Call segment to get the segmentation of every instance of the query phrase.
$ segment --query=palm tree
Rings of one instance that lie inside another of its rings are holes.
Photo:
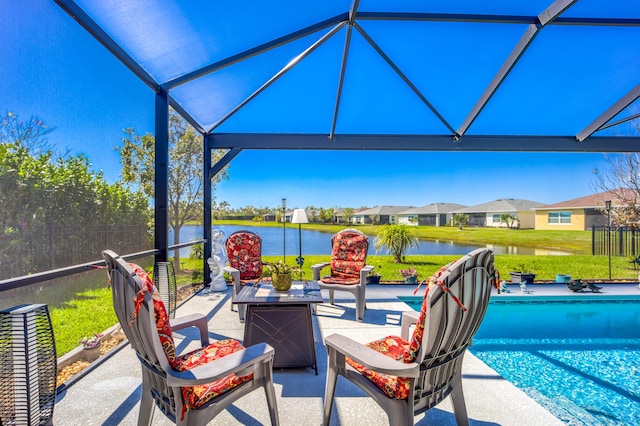
[[[395,263],[404,263],[404,254],[407,249],[411,247],[417,247],[419,239],[416,235],[414,227],[403,224],[393,225],[386,224],[382,226],[378,231],[374,243],[375,248],[377,252],[382,248],[386,249],[387,253],[391,252]]]
[[[516,223],[517,219],[516,217],[510,214],[503,214],[499,217],[501,222],[506,224],[508,228],[513,228],[515,223]]]
[[[468,215],[459,213],[454,215],[452,219],[453,223],[454,224],[458,224],[460,230],[462,230],[464,225],[468,224]]]
[[[354,215],[354,209],[349,207],[345,208],[344,208],[342,212],[344,219],[346,223],[351,223],[351,220]]]

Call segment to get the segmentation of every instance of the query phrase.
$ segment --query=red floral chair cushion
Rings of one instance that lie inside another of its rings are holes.
[[[194,409],[200,407],[215,397],[224,393],[247,381],[252,379],[254,373],[244,376],[238,376],[234,374],[225,377],[214,382],[193,387],[182,387],[182,393],[184,408],[182,415],[189,409]],[[178,357],[176,371],[186,371],[244,349],[244,348],[237,340],[231,339],[227,339],[214,342],[206,347],[196,350]]]
[[[368,249],[368,236],[355,232],[345,231],[337,234],[332,238],[331,271],[331,276],[321,278],[322,282],[329,284],[341,284],[354,285],[360,283],[360,270],[365,267]]]
[[[394,359],[406,363],[411,363],[415,361],[420,350],[425,328],[427,308],[427,296],[431,288],[435,285],[439,285],[448,292],[461,309],[467,310],[457,298],[457,297],[448,291],[448,288],[444,287],[440,277],[446,270],[449,265],[445,265],[428,280],[428,284],[424,296],[419,317],[413,332],[410,342],[407,341],[397,336],[388,336],[383,339],[374,341],[364,345]],[[371,381],[391,398],[398,399],[407,399],[410,390],[409,385],[409,378],[393,376],[372,371],[350,358],[345,361]],[[414,292],[415,295],[419,287]]]
[[[170,320],[163,302],[153,283],[144,269],[134,264],[128,264],[141,279],[143,287],[135,297],[135,311],[131,323],[135,319],[147,292],[151,294],[154,307],[156,326],[164,352],[170,365],[174,370],[182,372],[215,360],[245,348],[238,341],[231,339],[217,341],[207,346],[179,356],[177,355],[170,324]],[[182,415],[189,409],[194,409],[199,407],[214,398],[253,378],[253,373],[245,376],[230,375],[211,383],[192,387],[182,387],[183,409]]]
[[[404,377],[393,376],[372,371],[350,358],[346,358],[346,362],[349,364],[371,381],[391,398],[396,399],[407,399],[409,392],[409,379]],[[391,358],[399,361],[405,359],[409,350],[409,342],[398,336],[388,336],[383,339],[377,340],[364,345]]]
[[[261,277],[263,264],[261,257],[261,248],[262,242],[260,236],[254,233],[247,231],[240,231],[230,235],[227,240],[226,245],[227,256],[230,266],[236,269],[240,272],[240,279],[243,281],[255,280]]]

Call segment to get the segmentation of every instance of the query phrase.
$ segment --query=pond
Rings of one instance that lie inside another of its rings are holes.
[[[410,255],[420,254],[425,255],[450,255],[465,254],[477,248],[486,247],[491,249],[497,254],[522,254],[527,255],[570,254],[526,247],[487,245],[442,241],[420,240],[418,247],[410,248],[405,254]],[[263,238],[263,256],[282,255],[286,251],[286,255],[298,255],[300,249],[299,234],[298,229],[288,228],[284,232],[282,227],[259,227],[228,225],[214,225],[214,229],[221,229],[228,236],[235,231],[243,229],[254,232]],[[301,233],[302,237],[302,255],[330,255],[332,234],[313,230],[305,230],[303,225]],[[202,226],[188,225],[181,229],[180,242],[186,242],[202,238]],[[370,236],[370,242],[369,255],[386,254],[383,250],[377,254],[373,244],[374,236]],[[189,256],[189,247],[180,251],[181,256]],[[170,228],[169,241],[173,241],[173,232]]]

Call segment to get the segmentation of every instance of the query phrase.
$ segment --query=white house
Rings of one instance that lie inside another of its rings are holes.
[[[378,206],[373,208],[359,211],[354,214],[353,219],[353,224],[399,224],[399,219],[398,214],[403,211],[413,208],[413,206]]]
[[[452,216],[452,211],[467,207],[466,206],[454,203],[434,203],[419,207],[418,207],[403,211],[398,214],[398,223],[410,225],[433,226],[444,226],[448,224]]]
[[[469,217],[468,226],[483,227],[506,227],[510,225],[502,221],[502,216],[506,214],[513,216],[518,221],[512,226],[524,229],[533,229],[535,226],[535,215],[534,208],[543,206],[543,203],[528,200],[516,199],[499,199],[490,202],[456,210],[451,213],[456,214],[465,214]]]

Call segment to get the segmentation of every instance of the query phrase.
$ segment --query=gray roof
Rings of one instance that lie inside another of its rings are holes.
[[[413,208],[399,213],[403,215],[418,214],[428,214],[449,213],[456,210],[461,209],[467,207],[464,205],[453,203],[433,203],[420,207]]]
[[[411,206],[377,206],[372,208],[360,211],[354,214],[360,216],[379,215],[393,215],[415,207]]]
[[[542,206],[545,204],[539,202],[528,200],[506,198],[508,199],[501,199],[477,205],[464,208],[454,211],[454,213],[492,213],[490,212],[500,213],[519,212],[532,210],[534,208]]]

